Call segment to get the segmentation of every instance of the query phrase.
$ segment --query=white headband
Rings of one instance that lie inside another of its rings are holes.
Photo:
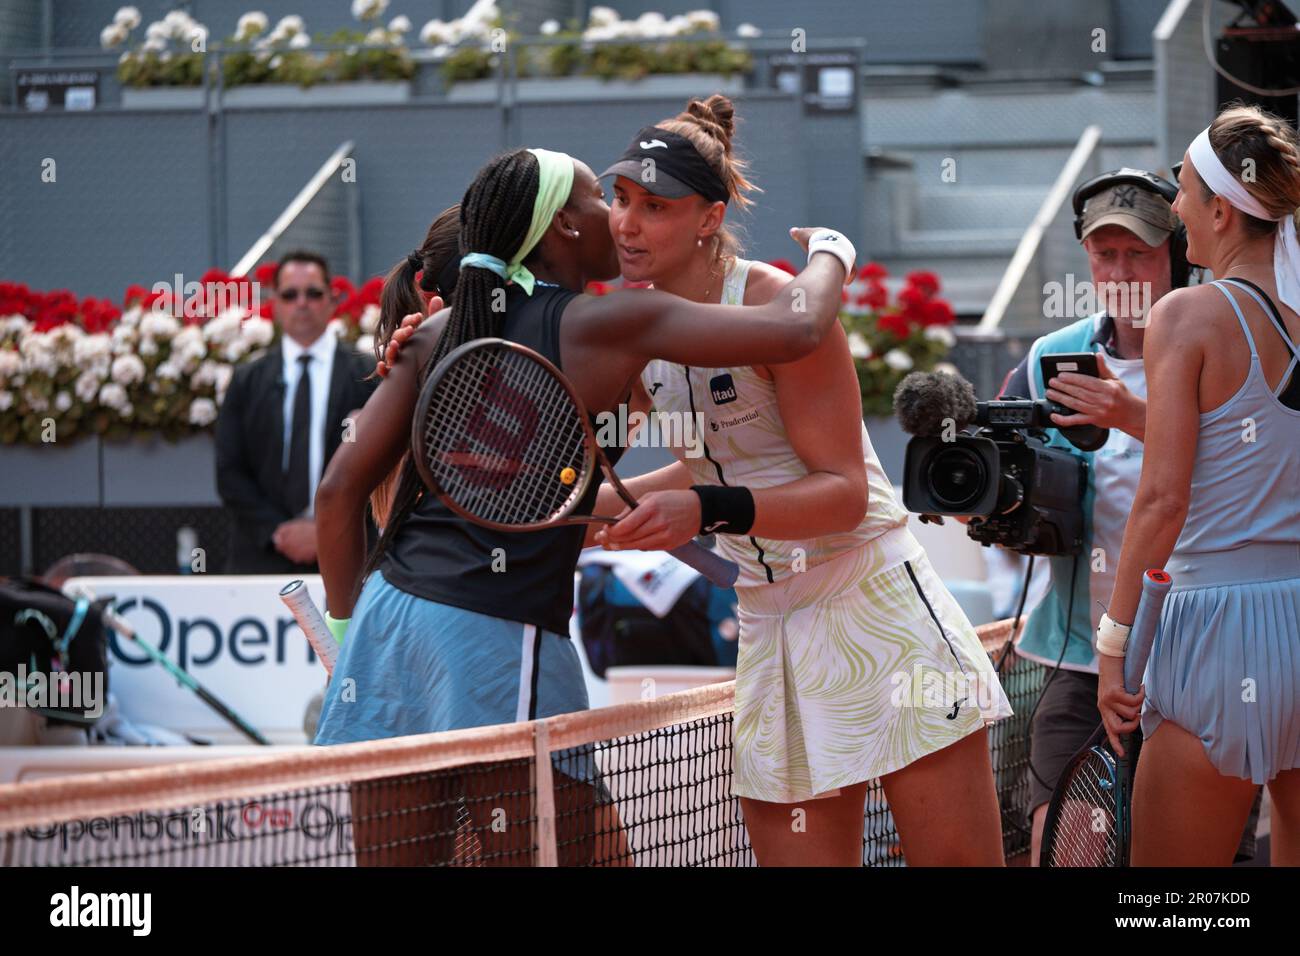
[[[1279,298],[1293,310],[1300,312],[1300,241],[1297,236],[1293,215],[1272,216],[1262,205],[1220,161],[1211,144],[1208,127],[1197,136],[1188,149],[1189,159],[1204,182],[1212,191],[1238,210],[1260,219],[1279,223],[1274,246],[1274,270]]]

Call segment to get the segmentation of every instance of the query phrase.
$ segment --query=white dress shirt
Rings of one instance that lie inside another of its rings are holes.
[[[309,443],[309,494],[307,507],[303,513],[294,517],[314,517],[314,495],[323,470],[327,405],[337,340],[332,331],[326,331],[310,346],[305,348],[287,336],[282,336],[283,378],[286,386],[283,401],[283,416],[284,420],[282,470],[287,471],[289,460],[294,399],[301,372],[298,360],[304,353],[312,356],[309,365],[311,384],[311,414],[312,430]]]

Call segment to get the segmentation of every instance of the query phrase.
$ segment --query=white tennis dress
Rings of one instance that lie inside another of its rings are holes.
[[[794,803],[887,774],[959,740],[990,721],[1011,715],[1011,708],[971,624],[932,569],[875,454],[864,425],[862,437],[869,492],[868,514],[852,531],[799,540],[777,540],[748,535],[718,535],[718,551],[741,567],[737,588],[740,627],[734,736],[733,791],[736,795],[777,803]],[[747,367],[702,369],[656,360],[646,365],[641,378],[658,411],[703,417],[703,455],[687,458],[684,446],[672,449],[691,471],[694,483],[762,488],[787,484],[809,473],[791,445],[780,413],[775,385]],[[728,266],[721,303],[741,305],[751,261],[736,259]]]

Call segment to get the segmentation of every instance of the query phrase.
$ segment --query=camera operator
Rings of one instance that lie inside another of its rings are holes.
[[[1170,206],[1177,188],[1147,172],[1128,170],[1103,175],[1081,186],[1075,193],[1076,231],[1086,251],[1099,311],[1039,338],[1006,379],[999,398],[1049,399],[1071,408],[1075,414],[1051,415],[1057,425],[1091,424],[1111,430],[1105,444],[1095,452],[1082,452],[1052,430],[1049,444],[1088,460],[1088,486],[1083,502],[1087,537],[1082,555],[1050,557],[1051,586],[1029,616],[1017,647],[1019,655],[1060,670],[1050,675],[1030,728],[1030,794],[1026,809],[1032,822],[1032,864],[1037,865],[1048,800],[1063,767],[1098,726],[1098,667],[1092,637],[1112,588],[1127,517],[1136,493],[1142,463],[1146,386],[1142,359],[1145,311],[1176,285],[1186,285],[1187,268],[1180,225]],[[1100,377],[1065,372],[1044,383],[1039,360],[1042,354],[1096,352]]]

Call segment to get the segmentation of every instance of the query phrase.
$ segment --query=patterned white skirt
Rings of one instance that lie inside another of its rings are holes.
[[[887,533],[907,536],[903,550],[912,556],[883,570],[872,566],[881,549],[860,548],[772,584],[738,588],[740,629],[734,738],[733,792],[738,796],[779,803],[796,803],[896,771],[916,760],[952,744],[990,722],[1012,715],[1011,707],[972,625],[933,569],[924,551],[905,527]]]

